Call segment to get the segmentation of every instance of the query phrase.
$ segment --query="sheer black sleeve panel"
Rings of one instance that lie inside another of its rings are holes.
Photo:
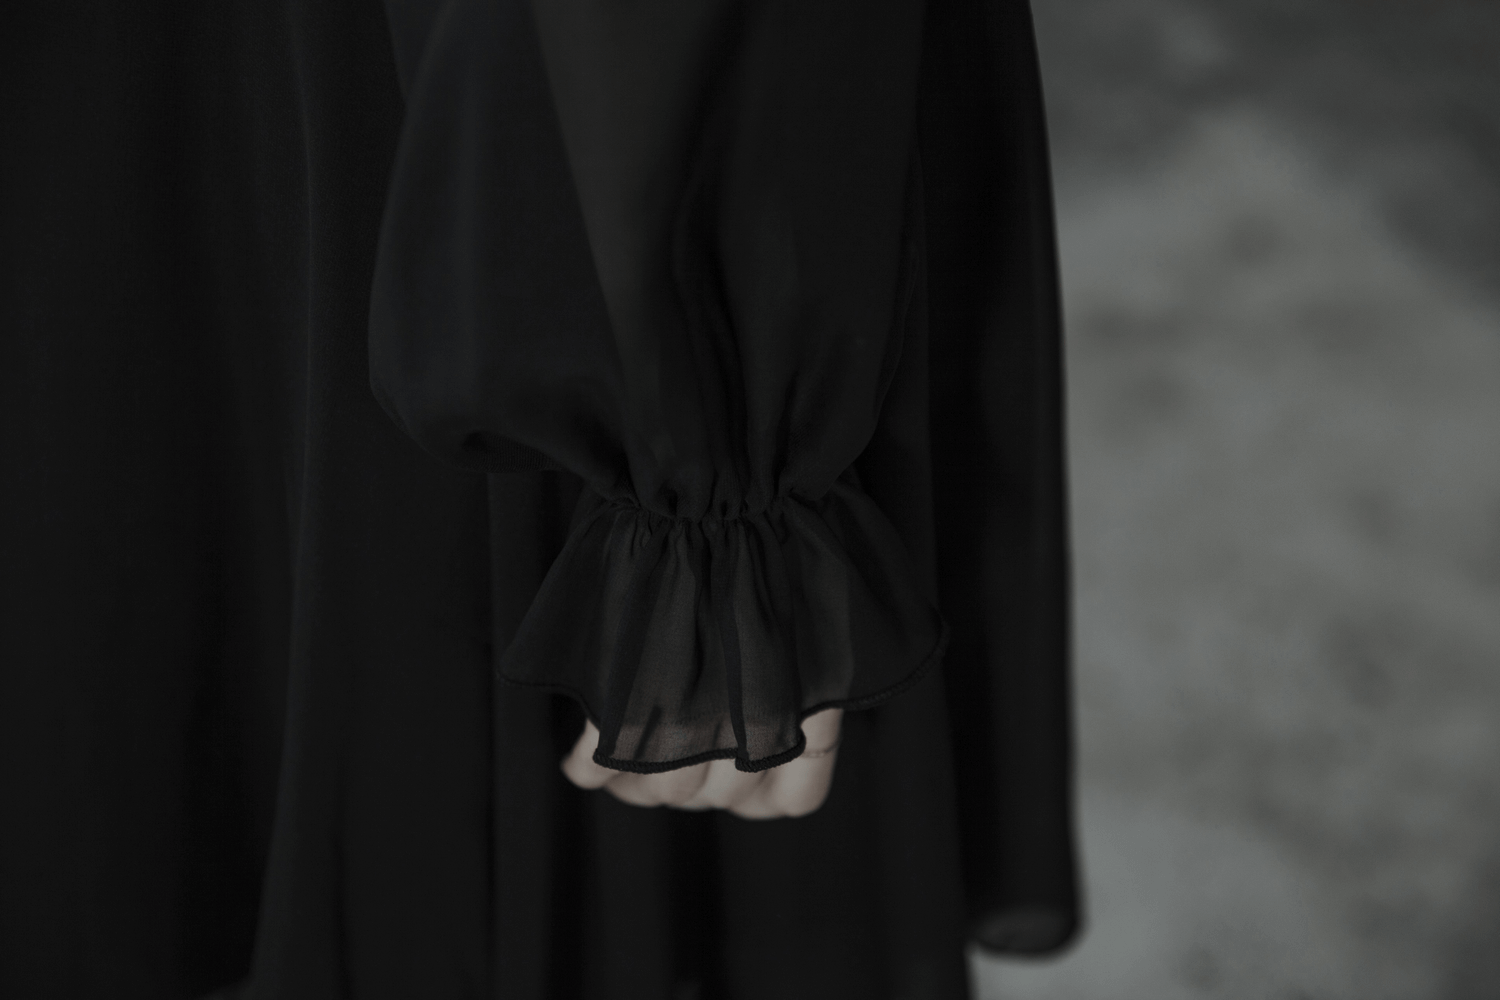
[[[916,580],[897,532],[861,488],[852,466],[872,436],[907,333],[926,318],[912,303],[925,263],[914,127],[923,7],[919,0],[673,0],[651,5],[582,0],[454,2],[432,16],[392,19],[409,111],[390,189],[371,304],[370,354],[373,389],[391,416],[430,452],[480,471],[565,468],[588,484],[569,538],[499,668],[508,681],[565,690],[579,699],[601,728],[600,764],[646,772],[731,756],[743,771],[769,768],[802,752],[801,718],[824,707],[872,705],[910,683],[941,654],[947,629]]]

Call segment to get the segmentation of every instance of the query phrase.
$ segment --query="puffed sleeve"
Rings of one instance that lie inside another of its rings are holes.
[[[725,757],[747,772],[775,766],[802,752],[801,718],[825,707],[868,707],[906,687],[940,657],[947,633],[889,520],[862,490],[853,465],[872,436],[907,334],[926,319],[914,296],[925,266],[914,123],[923,13],[921,0],[663,0],[650,4],[602,0],[453,0],[443,4],[393,3],[391,20],[409,109],[388,196],[371,302],[371,383],[384,408],[418,443],[444,459],[487,472],[550,468],[573,472],[587,485],[568,538],[498,669],[506,680],[571,693],[600,727],[599,764],[647,773]]]

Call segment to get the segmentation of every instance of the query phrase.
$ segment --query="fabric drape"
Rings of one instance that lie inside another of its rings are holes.
[[[911,683],[940,657],[945,625],[917,584],[899,535],[860,487],[853,462],[868,445],[907,337],[927,321],[911,295],[925,263],[914,130],[922,19],[921,1],[620,4],[594,1],[454,4],[419,37],[398,39],[408,93],[371,296],[371,371],[376,396],[414,438],[441,458],[488,473],[543,465],[577,474],[589,487],[571,533],[499,667],[502,678],[574,695],[601,727],[599,764],[651,772],[727,756],[752,772],[784,762],[802,752],[801,718],[825,707],[868,707]]]
[[[1072,836],[1060,334],[1042,108],[1029,17],[1021,0],[931,0],[921,8],[907,163],[891,161],[877,253],[898,271],[921,234],[908,311],[925,324],[896,324],[897,289],[881,282],[881,344],[900,343],[877,409],[843,447],[813,449],[824,469],[795,492],[832,536],[830,565],[870,560],[860,579],[913,589],[950,629],[943,654],[901,693],[847,716],[828,803],[805,820],[754,824],[723,815],[635,809],[567,785],[557,766],[584,721],[575,698],[502,682],[500,672],[568,544],[597,517],[664,517],[659,483],[721,460],[706,442],[690,464],[661,472],[632,388],[609,425],[624,454],[580,455],[492,423],[397,425],[372,389],[372,331],[423,73],[514,74],[515,89],[465,85],[450,92],[514,104],[518,122],[556,129],[548,155],[575,171],[537,35],[531,67],[403,55],[403,45],[464,24],[467,44],[500,52],[527,39],[500,31],[520,3],[227,0],[83,7],[23,0],[0,16],[0,214],[0,439],[6,470],[0,501],[0,996],[194,998],[231,985],[251,998],[966,997],[965,943],[1016,953],[1055,951],[1073,937],[1081,920]],[[578,330],[616,330],[581,196],[566,227],[536,222],[527,299],[577,311]],[[522,173],[541,187],[508,205],[551,213],[559,178]],[[422,309],[445,338],[464,330],[439,308],[473,299],[432,297]],[[488,427],[479,468],[441,445]],[[694,611],[702,649],[720,646],[712,595]],[[462,173],[425,190],[441,222]],[[844,489],[862,496],[831,515],[815,505]],[[916,616],[887,626],[925,646]],[[717,242],[721,221],[674,231]],[[506,236],[487,226],[470,233],[475,247]],[[612,493],[597,470],[627,470]],[[776,615],[763,634],[797,637]]]

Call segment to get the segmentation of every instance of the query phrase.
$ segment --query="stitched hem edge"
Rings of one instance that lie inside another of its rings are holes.
[[[624,772],[641,774],[662,773],[719,759],[733,759],[737,770],[752,773],[767,770],[796,759],[806,748],[805,738],[799,731],[797,743],[788,750],[755,760],[742,756],[737,748],[723,748],[665,762],[638,761],[607,757],[596,750],[592,760],[601,766]],[[799,723],[812,715],[834,708],[851,711],[868,709],[907,691],[923,678],[945,653],[951,636],[950,625],[940,618],[941,630],[933,649],[913,671],[892,685],[871,694],[853,698],[831,700],[803,709],[798,716]],[[600,718],[582,692],[572,686],[559,682],[525,681],[510,678],[496,670],[496,675],[502,683],[527,690],[544,690],[567,695],[580,704],[589,720],[598,726]]]

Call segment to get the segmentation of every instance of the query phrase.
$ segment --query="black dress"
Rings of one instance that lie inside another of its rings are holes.
[[[1044,132],[1029,14],[1021,0],[612,4],[513,0],[154,4],[81,11],[29,0],[5,17],[3,391],[6,473],[0,687],[0,996],[190,997],[242,980],[245,997],[965,997],[964,943],[1029,954],[1062,947],[1079,924],[1071,828],[1060,347]],[[636,809],[568,786],[556,766],[589,713],[602,728],[601,764],[653,771],[720,756],[759,770],[800,753],[799,718],[829,704],[851,708],[828,803],[806,820],[752,823],[726,815]]]

